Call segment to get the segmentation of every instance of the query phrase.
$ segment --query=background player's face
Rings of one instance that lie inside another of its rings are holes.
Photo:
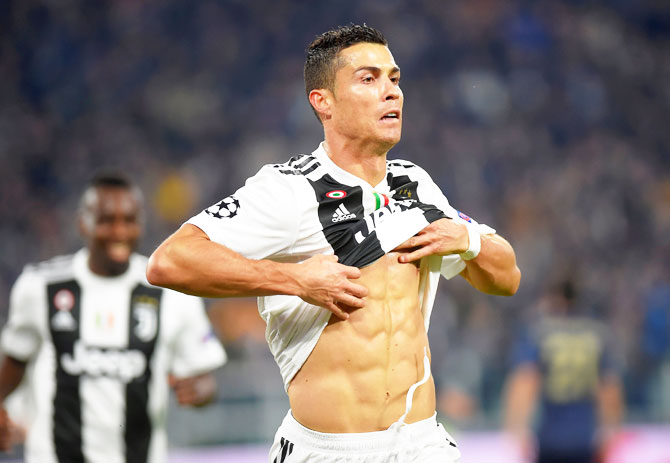
[[[337,132],[355,140],[380,144],[388,150],[401,139],[403,94],[399,86],[400,72],[389,49],[381,44],[360,43],[340,51],[339,58],[345,64],[336,71],[333,96],[334,100],[331,106],[332,119]]]
[[[133,189],[113,187],[97,187],[86,192],[84,209],[80,218],[80,228],[90,252],[89,265],[94,273],[105,275],[114,275],[122,273],[127,269],[131,254],[135,249],[141,233],[140,214],[140,201]]]

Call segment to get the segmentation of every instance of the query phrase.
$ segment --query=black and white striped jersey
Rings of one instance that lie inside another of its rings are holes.
[[[27,266],[12,289],[9,318],[2,332],[1,344],[5,354],[30,363],[24,392],[28,432],[25,448],[26,461],[30,463],[75,462],[128,463],[165,462],[167,447],[165,424],[169,393],[167,378],[168,371],[181,378],[208,371],[225,364],[226,354],[213,334],[201,299],[149,285],[145,278],[146,258],[135,254],[127,271],[118,277],[102,277],[92,273],[87,266],[88,251],[82,250],[73,255],[60,257],[35,265]]]
[[[496,232],[489,227],[478,223],[453,208],[439,188],[422,168],[406,160],[387,161],[387,174],[378,185],[373,186],[336,165],[321,146],[311,154],[294,157],[285,163],[265,166],[239,190],[189,220],[204,231],[210,239],[252,259],[270,259],[281,262],[299,262],[318,254],[336,254],[340,263],[362,267],[370,264],[436,220],[446,217],[461,222],[483,234]],[[266,337],[284,378],[285,388],[307,358],[331,315],[327,310],[313,306],[294,296],[267,296],[259,299],[259,310],[267,325]],[[424,269],[422,308],[427,325],[436,289],[436,277],[441,273],[449,279],[464,270],[465,264],[458,254],[444,257],[433,256],[421,262]]]

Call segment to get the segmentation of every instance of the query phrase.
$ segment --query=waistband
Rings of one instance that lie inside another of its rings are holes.
[[[438,429],[438,425],[435,412],[430,418],[398,427],[392,427],[386,430],[361,433],[323,433],[306,428],[297,421],[289,410],[278,431],[279,435],[298,446],[315,450],[337,452],[368,452],[378,450],[387,450],[397,444],[399,437],[415,441],[425,438]]]

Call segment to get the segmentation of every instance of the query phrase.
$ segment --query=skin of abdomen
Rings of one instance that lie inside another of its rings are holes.
[[[316,431],[332,433],[353,433],[385,430],[405,413],[406,396],[411,385],[419,381],[424,375],[423,360],[425,347],[430,359],[427,336],[419,306],[419,268],[414,263],[402,264],[398,262],[398,253],[389,253],[361,271],[363,276],[357,281],[369,289],[365,308],[350,311],[350,319],[344,321],[332,316],[310,356],[290,384],[288,394],[294,418],[304,426]],[[411,411],[404,422],[411,423],[433,416],[435,408],[435,391],[432,377],[416,390]]]

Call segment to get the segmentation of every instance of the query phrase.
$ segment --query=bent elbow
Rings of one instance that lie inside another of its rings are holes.
[[[510,277],[508,284],[504,287],[500,295],[509,297],[516,294],[520,285],[521,275],[520,269],[515,266],[513,273]]]
[[[158,249],[153,252],[148,261],[146,272],[147,281],[151,284],[156,286],[165,287],[169,285],[167,277],[170,273],[166,268],[166,263],[162,250]]]

